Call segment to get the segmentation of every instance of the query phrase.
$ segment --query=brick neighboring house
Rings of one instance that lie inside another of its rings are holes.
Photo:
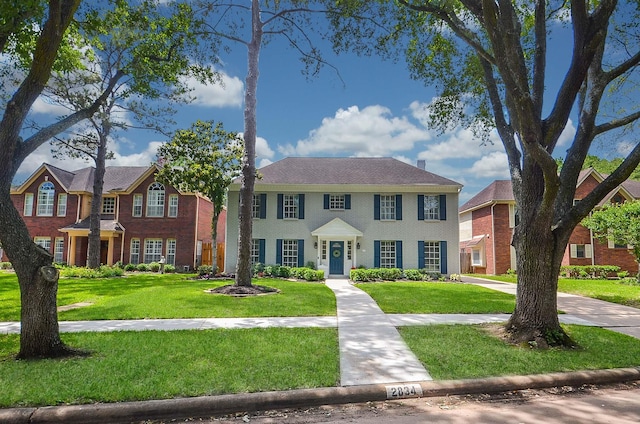
[[[459,272],[458,237],[458,195],[462,185],[426,171],[424,161],[420,161],[418,167],[390,158],[287,158],[259,169],[260,178],[256,180],[253,206],[252,261],[256,263],[301,266],[311,262],[328,277],[347,275],[352,267],[425,268],[444,274]],[[237,260],[238,214],[240,180],[236,178],[230,187],[228,198],[228,212],[225,272],[234,273]]]
[[[515,250],[510,244],[517,218],[515,212],[515,203],[510,180],[496,180],[460,207],[460,251],[471,255],[471,271],[475,273],[497,275],[506,273],[508,269],[516,270]],[[637,273],[638,264],[626,245],[617,245],[612,241],[603,243],[594,238],[588,229],[579,224],[573,231],[563,258],[562,265],[615,265],[633,274]],[[591,168],[581,172],[578,179],[576,192],[574,201],[579,201],[594,189],[606,176]],[[607,196],[601,203],[630,201],[640,199],[640,182],[628,180]]]
[[[110,265],[120,261],[125,264],[158,262],[163,255],[167,263],[182,269],[186,267],[193,268],[201,264],[202,243],[211,243],[211,219],[214,208],[210,200],[198,194],[180,192],[155,180],[155,175],[158,169],[155,165],[126,167],[108,166],[105,171],[101,219],[101,263]],[[71,172],[44,163],[22,184],[12,189],[11,196],[15,206],[23,218],[34,241],[51,252],[55,262],[82,266],[86,264],[94,168],[89,167]],[[224,210],[219,221],[218,240],[223,242],[226,216]]]

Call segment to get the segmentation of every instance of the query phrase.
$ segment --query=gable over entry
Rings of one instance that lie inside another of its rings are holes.
[[[330,275],[334,271],[341,269],[340,275],[345,273],[343,269],[349,269],[356,266],[357,260],[357,254],[358,238],[363,236],[363,233],[339,218],[335,218],[310,233],[313,237],[317,237],[317,269],[325,271],[325,275]],[[340,256],[332,250],[331,242],[343,242]],[[335,267],[336,258],[342,258],[342,267]]]

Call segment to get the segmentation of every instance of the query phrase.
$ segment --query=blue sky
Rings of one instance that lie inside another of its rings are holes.
[[[308,80],[303,74],[297,54],[282,43],[275,42],[263,48],[260,60],[260,75],[258,89],[258,123],[257,166],[263,166],[288,156],[363,157],[377,156],[392,157],[415,165],[418,159],[425,159],[429,171],[465,185],[459,197],[462,204],[495,179],[509,179],[506,156],[498,139],[491,145],[483,145],[467,130],[459,128],[440,136],[426,128],[424,122],[424,105],[429,103],[436,94],[434,89],[410,78],[404,61],[392,62],[373,57],[359,57],[353,54],[336,56],[326,49],[326,59],[340,72],[340,78],[333,69],[325,66],[317,77]],[[243,132],[243,94],[246,69],[246,51],[244,46],[236,45],[230,55],[222,56],[223,66],[217,69],[223,74],[224,86],[206,87],[194,84],[196,100],[193,104],[181,107],[177,116],[178,128],[188,128],[196,119],[222,121],[226,130]],[[147,165],[153,161],[158,145],[166,139],[153,133],[128,131],[118,134],[110,145],[116,156],[107,165]],[[52,158],[49,145],[44,145],[23,163],[16,180],[20,182],[44,161],[68,170],[90,166],[86,161],[66,159],[62,161]],[[549,77],[548,86],[551,95],[565,71],[570,51],[565,41],[555,40],[549,56],[550,70],[558,73]],[[56,113],[54,106],[38,100],[34,107],[34,115]],[[563,153],[575,130],[571,121],[557,151]]]

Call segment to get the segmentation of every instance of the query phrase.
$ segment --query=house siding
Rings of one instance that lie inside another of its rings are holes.
[[[418,254],[417,249],[419,241],[448,241],[446,255],[448,272],[454,273],[459,271],[457,206],[458,202],[458,194],[446,193],[447,220],[439,221],[419,221],[417,212],[418,208],[418,195],[423,192],[405,192],[399,186],[397,191],[382,189],[378,192],[357,192],[355,188],[345,195],[350,193],[350,209],[336,211],[324,209],[324,194],[342,190],[335,187],[314,188],[314,192],[306,191],[304,199],[305,219],[278,219],[278,194],[299,194],[301,190],[284,191],[285,187],[273,189],[262,186],[256,182],[255,194],[267,193],[267,204],[266,219],[254,219],[252,239],[265,239],[265,264],[276,264],[276,239],[299,239],[304,241],[304,263],[320,261],[321,247],[314,248],[315,238],[310,233],[337,217],[362,232],[363,236],[358,238],[359,250],[354,246],[354,266],[374,267],[374,244],[376,240],[402,241],[402,260],[404,268],[418,268]],[[225,272],[235,272],[237,257],[239,191],[237,186],[231,188],[228,198],[226,255]],[[374,198],[375,194],[402,195],[402,220],[384,221],[374,219]],[[439,192],[431,194],[443,194]]]

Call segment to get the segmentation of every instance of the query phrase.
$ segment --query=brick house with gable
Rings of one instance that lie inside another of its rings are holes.
[[[202,243],[211,243],[211,222],[213,206],[210,200],[196,193],[185,193],[155,181],[157,165],[146,166],[108,166],[105,171],[101,215],[101,263],[111,265],[117,262],[136,264],[158,262],[163,255],[166,262],[180,269],[188,266],[190,270],[201,264]],[[25,222],[34,242],[51,252],[55,262],[82,266],[86,264],[94,168],[89,167],[74,171],[67,171],[48,164],[42,164],[22,185],[12,188],[11,195],[14,204]],[[224,241],[226,210],[219,219],[218,241]],[[9,260],[4,254],[3,261]]]
[[[516,270],[515,250],[511,245],[513,230],[517,222],[514,197],[510,180],[496,180],[460,207],[460,251],[471,255],[471,272],[482,274],[497,275],[506,273],[508,269]],[[613,240],[603,243],[594,238],[590,231],[579,224],[573,231],[563,258],[562,265],[615,265],[633,274],[637,273],[638,265],[633,254],[629,250],[627,245],[617,245]],[[640,181],[628,180],[610,193],[601,203],[630,201],[640,199]],[[592,191],[595,186],[605,179],[606,175],[601,174],[590,168],[581,172],[578,179],[574,202],[578,201]]]
[[[459,273],[458,236],[458,195],[462,187],[460,184],[425,170],[425,161],[421,161],[415,166],[390,158],[312,158],[289,157],[259,169],[260,178],[256,180],[253,204],[252,263],[303,266],[310,262],[325,273],[326,277],[348,275],[352,267],[419,268],[442,274]],[[240,179],[235,179],[229,190],[225,272],[234,273],[237,262],[238,214]]]

